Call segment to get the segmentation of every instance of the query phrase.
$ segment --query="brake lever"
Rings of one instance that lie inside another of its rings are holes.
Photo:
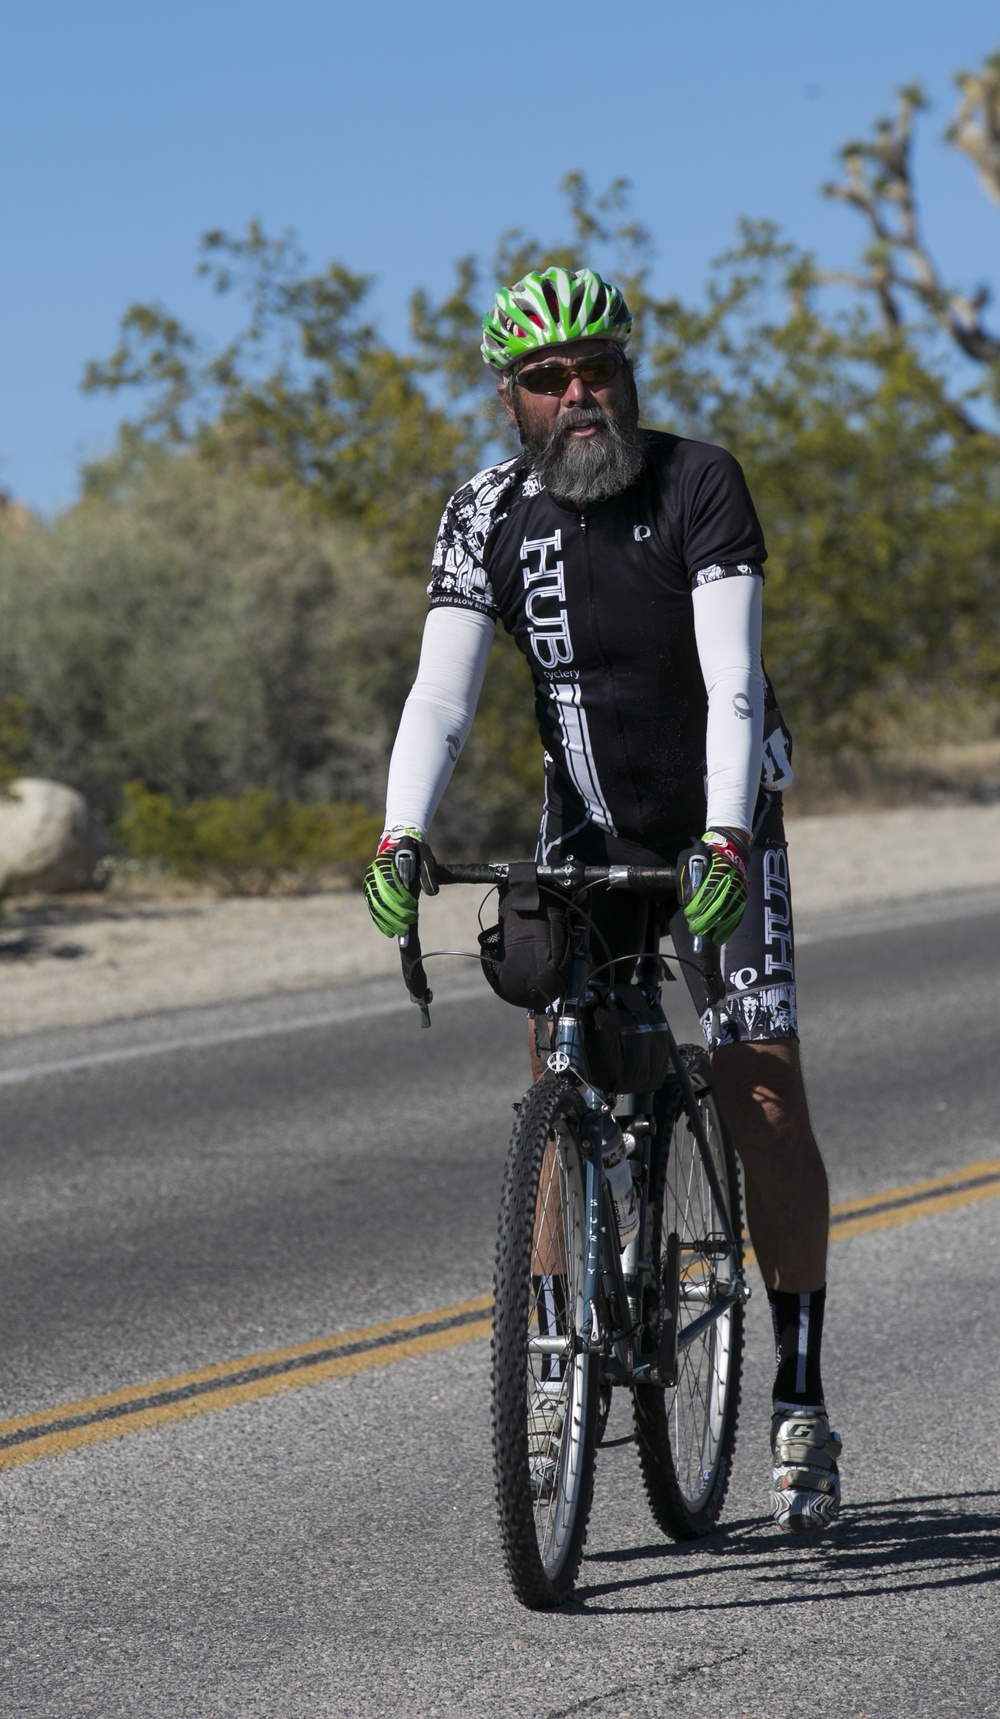
[[[397,938],[404,980],[411,1001],[419,1007],[421,1014],[421,1028],[431,1028],[429,1005],[433,999],[433,993],[428,985],[422,962],[422,953],[416,926],[404,935]]]
[[[710,1006],[715,1010],[725,997],[726,991],[725,982],[722,975],[719,951],[712,941],[696,935],[693,939],[693,951],[696,956]],[[707,869],[707,863],[703,856],[696,855],[688,862],[692,893],[697,893]]]
[[[433,998],[422,963],[422,954],[417,929],[415,924],[408,932],[397,939],[405,984],[411,1000],[421,1009],[421,1028],[431,1028],[429,1005]],[[409,850],[397,850],[393,857],[394,868],[403,885],[416,895],[413,885],[416,880],[416,858]]]

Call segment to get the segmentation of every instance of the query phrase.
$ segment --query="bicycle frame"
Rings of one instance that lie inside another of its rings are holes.
[[[739,1264],[727,1291],[684,1326],[680,1326],[680,1243],[676,1235],[669,1238],[661,1341],[655,1354],[637,1352],[638,1335],[632,1310],[652,1269],[652,1261],[635,1258],[631,1295],[618,1242],[617,1220],[605,1174],[598,1127],[584,1137],[586,1234],[583,1328],[577,1339],[580,1349],[604,1355],[603,1377],[611,1384],[676,1384],[678,1354],[749,1293]],[[585,1013],[592,1000],[590,947],[586,924],[572,925],[572,959],[567,998],[560,1004],[548,1066],[553,1073],[576,1080],[590,1115],[604,1119],[623,1103],[618,1120],[636,1125],[643,1141],[639,1238],[647,1234],[649,1143],[654,1124],[652,1093],[613,1094],[596,1089],[587,1077],[583,1035]],[[560,867],[536,866],[537,878],[568,897],[584,886],[599,883],[644,894],[662,893],[676,881],[672,868],[588,867],[572,862]],[[693,1086],[672,1031],[667,1024],[669,1057],[715,1206],[722,1217],[724,1251],[739,1260],[739,1241],[729,1222],[728,1209]],[[430,1026],[429,1005],[433,998],[426,981],[416,930],[399,940],[404,976],[412,1000],[420,1006],[423,1026]],[[503,883],[509,866],[499,863],[437,866],[439,883]],[[636,981],[659,1001],[662,967],[651,930],[636,970]],[[722,986],[717,960],[705,950],[701,967],[713,1006],[721,1000]],[[609,1329],[601,1329],[600,1307],[608,1308]]]
[[[747,1294],[742,1271],[738,1270],[728,1293],[681,1328],[679,1321],[680,1249],[674,1245],[666,1265],[668,1305],[663,1308],[664,1335],[656,1355],[645,1359],[636,1359],[634,1325],[628,1311],[630,1299],[617,1238],[617,1227],[604,1169],[597,1131],[584,1143],[587,1157],[587,1251],[584,1276],[584,1318],[581,1347],[605,1353],[604,1376],[612,1384],[676,1383],[677,1355]],[[588,1083],[584,1070],[581,997],[586,999],[589,965],[586,928],[573,926],[574,948],[569,986],[570,998],[560,1009],[549,1066],[557,1075],[571,1073],[579,1081],[589,1112],[607,1116],[617,1096],[601,1092]],[[666,1029],[673,1075],[678,1082],[712,1196],[723,1221],[722,1240],[738,1259],[738,1241],[728,1221],[728,1204],[721,1186],[690,1077],[669,1024]],[[618,1095],[632,1102],[620,1119],[631,1121],[652,1116],[653,1093]],[[638,983],[659,987],[659,958],[647,947],[637,969]],[[604,1304],[612,1311],[610,1332],[600,1330],[598,1283],[604,1288]],[[643,1174],[639,1235],[645,1236],[648,1198],[648,1176]],[[648,1261],[637,1260],[637,1288],[650,1268]],[[648,1129],[644,1129],[644,1172],[648,1171]]]

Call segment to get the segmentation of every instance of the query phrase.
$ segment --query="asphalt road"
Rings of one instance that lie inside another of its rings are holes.
[[[763,1295],[753,1297],[738,1467],[722,1533],[692,1549],[663,1543],[647,1515],[630,1446],[603,1452],[578,1604],[555,1617],[525,1614],[507,1593],[495,1542],[488,1447],[487,1344],[479,1341],[77,1449],[0,1473],[0,1712],[5,1716],[412,1715],[639,1716],[717,1711],[761,1719],[1000,1712],[995,1644],[1000,1616],[1000,1406],[995,1349],[1000,1201],[988,1200],[842,1240],[833,1248],[825,1382],[845,1441],[845,1519],[834,1535],[804,1550],[765,1523],[768,1336]],[[0,1416],[18,1417],[378,1322],[466,1301],[489,1290],[496,1205],[512,1098],[526,1082],[520,1020],[459,976],[465,995],[438,1005],[428,1034],[383,985],[368,987],[351,1022],[344,993],[288,998],[13,1041],[1,1056]],[[879,1194],[1000,1156],[1000,1044],[997,1029],[997,906],[847,937],[832,923],[801,948],[801,1009],[809,1089],[836,1202]]]

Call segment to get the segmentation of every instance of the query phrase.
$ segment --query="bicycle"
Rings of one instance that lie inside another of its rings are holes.
[[[661,1006],[661,981],[673,977],[660,954],[657,904],[676,892],[675,868],[491,863],[436,866],[439,884],[502,884],[527,875],[565,906],[570,919],[571,961],[565,996],[551,1009],[547,1069],[517,1106],[501,1200],[495,1282],[492,1388],[494,1463],[502,1545],[513,1592],[527,1608],[562,1605],[573,1591],[585,1544],[597,1456],[616,1387],[632,1390],[634,1435],[649,1506],[660,1529],[677,1540],[696,1539],[716,1527],[728,1487],[738,1423],[746,1286],[742,1268],[739,1178],[734,1150],[713,1097],[707,1053],[701,1047],[677,1044]],[[594,964],[585,895],[603,886],[646,895],[653,904],[632,984],[614,986],[614,966]],[[428,1027],[431,998],[416,926],[399,945],[407,988]],[[697,955],[713,1009],[723,996],[717,958],[709,945]]]

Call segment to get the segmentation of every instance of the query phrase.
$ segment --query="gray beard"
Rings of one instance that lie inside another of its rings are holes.
[[[645,449],[636,406],[630,410],[624,422],[611,417],[596,406],[577,408],[567,414],[544,442],[529,433],[521,419],[515,388],[515,413],[522,441],[549,493],[580,507],[603,501],[628,487],[638,476],[644,463]],[[581,441],[569,439],[571,429],[590,423],[601,425],[597,435]]]

